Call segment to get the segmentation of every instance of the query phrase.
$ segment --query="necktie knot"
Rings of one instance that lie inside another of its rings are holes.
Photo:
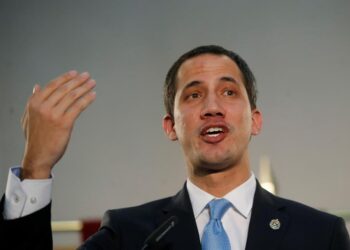
[[[210,219],[218,220],[220,221],[227,210],[231,205],[231,204],[228,200],[224,199],[214,199],[208,203],[209,209]]]
[[[210,219],[204,230],[202,238],[202,250],[231,250],[229,239],[223,227],[221,220],[223,216],[227,210],[231,205],[231,203],[225,199],[215,199],[208,203]]]

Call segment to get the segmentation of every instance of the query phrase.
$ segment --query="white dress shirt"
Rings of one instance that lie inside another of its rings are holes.
[[[231,202],[232,207],[228,209],[222,218],[223,226],[228,236],[231,245],[231,249],[238,250],[243,250],[245,249],[248,233],[248,229],[251,216],[251,213],[256,186],[256,182],[254,174],[252,173],[249,179],[238,187],[231,191],[223,197],[219,198],[224,198]],[[206,225],[209,221],[209,211],[206,205],[213,199],[217,198],[197,187],[188,179],[186,184],[188,191],[197,225],[198,232],[201,240],[202,238],[203,232]]]
[[[12,167],[9,171],[5,194],[5,201],[3,215],[6,220],[14,219],[25,216],[37,211],[46,206],[50,203],[51,198],[52,182],[52,178],[48,179],[43,179],[37,180],[26,179],[22,181],[19,179],[20,173],[20,167]]]

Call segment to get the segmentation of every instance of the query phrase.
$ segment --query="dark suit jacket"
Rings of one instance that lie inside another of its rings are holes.
[[[246,250],[350,250],[350,241],[344,222],[341,218],[324,213],[296,202],[276,197],[263,189],[258,184],[256,189],[248,235]],[[106,211],[103,219],[100,230],[83,244],[79,249],[129,249],[141,249],[144,241],[159,225],[169,217],[175,215],[178,219],[178,223],[162,240],[154,249],[201,250],[199,237],[187,190],[185,186],[179,193],[172,197],[151,202],[140,206]],[[0,221],[1,235],[12,238],[11,234],[24,234],[25,244],[33,244],[30,248],[26,248],[21,244],[15,249],[51,249],[52,241],[48,227],[50,220],[50,208],[47,207],[35,214],[11,221]],[[271,220],[278,220],[281,228],[273,230],[270,225]],[[8,242],[7,238],[3,238],[1,242]]]

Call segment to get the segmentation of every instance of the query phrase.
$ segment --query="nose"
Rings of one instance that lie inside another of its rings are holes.
[[[201,111],[201,119],[206,119],[212,117],[225,117],[225,113],[224,109],[221,104],[219,98],[214,94],[210,95],[208,95],[203,104],[203,107]]]

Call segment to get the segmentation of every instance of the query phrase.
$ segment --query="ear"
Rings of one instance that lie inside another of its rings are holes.
[[[164,116],[163,119],[162,123],[163,129],[165,133],[170,140],[175,141],[178,139],[176,133],[175,129],[174,128],[174,121],[171,115],[169,114],[168,114]]]
[[[252,109],[252,130],[251,134],[254,135],[258,135],[260,132],[262,128],[263,120],[262,113],[258,109],[254,109],[253,111]]]

